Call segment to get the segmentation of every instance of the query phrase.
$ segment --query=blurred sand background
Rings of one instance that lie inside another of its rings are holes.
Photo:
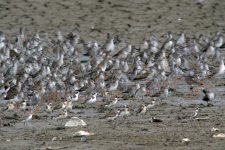
[[[81,36],[85,39],[96,39],[100,40],[105,39],[107,33],[124,33],[131,43],[139,43],[139,41],[153,33],[158,36],[160,36],[170,31],[177,33],[184,31],[188,34],[193,35],[197,35],[200,33],[208,34],[224,30],[225,21],[225,1],[221,0],[198,0],[204,2],[200,3],[196,0],[2,0],[0,3],[0,30],[10,35],[17,33],[20,27],[24,27],[31,32],[44,30],[50,33],[60,30],[66,33],[76,29],[80,32]]]

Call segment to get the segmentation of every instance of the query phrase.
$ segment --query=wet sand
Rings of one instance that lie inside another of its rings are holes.
[[[202,4],[198,4],[196,0],[192,0],[188,1],[184,0],[175,0],[171,1],[167,0],[141,0],[137,1],[133,0],[89,0],[85,1],[81,0],[23,0],[19,1],[15,0],[5,0],[0,2],[0,29],[10,35],[14,35],[20,27],[25,27],[30,32],[41,30],[51,33],[55,33],[58,29],[65,33],[70,32],[75,29],[78,30],[83,38],[92,40],[94,39],[101,40],[105,39],[107,33],[124,33],[131,43],[139,43],[143,38],[148,36],[152,33],[158,36],[160,36],[170,31],[177,33],[184,31],[188,34],[193,35],[197,35],[201,33],[208,34],[213,33],[216,31],[224,31],[225,22],[224,24],[225,16],[224,12],[225,6],[225,2],[218,0],[204,0]]]
[[[220,129],[219,133],[225,133],[224,79],[222,79],[219,87],[214,84],[212,90],[216,92],[216,98],[211,107],[206,107],[204,102],[201,101],[202,93],[198,96],[187,96],[188,89],[181,91],[186,84],[182,82],[174,88],[179,90],[185,95],[179,95],[173,94],[167,98],[159,98],[156,106],[152,108],[144,115],[132,115],[126,118],[119,118],[115,121],[109,122],[104,119],[98,119],[105,113],[98,113],[96,107],[90,108],[76,109],[68,115],[73,116],[77,116],[87,122],[88,126],[84,128],[60,128],[69,118],[65,119],[61,122],[52,120],[51,117],[40,111],[36,113],[34,118],[25,128],[21,120],[25,119],[29,112],[23,113],[5,112],[0,114],[1,118],[0,123],[0,149],[8,150],[17,149],[55,149],[122,149],[155,149],[176,150],[180,149],[185,150],[201,149],[210,150],[224,150],[225,146],[225,138],[219,139],[211,137],[216,133],[210,131],[212,127],[216,127]],[[225,10],[225,1],[215,0],[206,0],[201,4],[197,4],[195,0],[186,1],[186,0],[159,0],[151,1],[143,0],[137,1],[126,0],[122,1],[116,0],[89,0],[85,1],[81,0],[25,0],[21,1],[15,0],[5,0],[0,2],[0,30],[12,37],[18,32],[20,27],[25,27],[27,31],[33,33],[38,30],[43,30],[52,34],[59,30],[65,33],[69,32],[75,29],[79,31],[82,37],[86,40],[91,40],[96,39],[104,43],[107,33],[116,33],[123,32],[130,43],[136,44],[152,33],[159,37],[169,31],[176,33],[183,31],[190,35],[209,34],[215,33],[215,31],[224,31]],[[79,138],[71,135],[81,129],[96,133],[93,136],[87,137],[87,142],[81,142]],[[191,115],[197,106],[201,107],[199,117],[208,117],[208,119],[198,121],[192,118]],[[144,102],[137,100],[122,100],[120,103],[127,102],[134,107]],[[152,123],[148,121],[153,116],[164,120],[160,123]],[[184,143],[181,142],[182,138],[190,138],[190,143]],[[153,98],[145,97],[143,101],[148,102]],[[53,137],[57,137],[55,141],[52,141]],[[57,110],[53,115],[60,113]]]
[[[177,92],[172,92],[168,98],[158,97],[156,105],[148,110],[146,114],[140,115],[137,115],[133,110],[131,115],[125,118],[120,117],[113,121],[109,121],[106,119],[99,119],[108,112],[103,109],[99,109],[99,106],[104,103],[99,98],[99,102],[97,104],[89,105],[81,105],[82,100],[74,105],[77,107],[70,113],[68,118],[57,121],[51,118],[61,112],[60,110],[56,110],[53,114],[47,114],[43,111],[44,105],[40,105],[39,109],[34,115],[33,120],[24,125],[21,121],[27,117],[30,111],[24,112],[5,112],[1,113],[0,128],[0,141],[1,149],[10,149],[68,149],[116,149],[145,149],[186,150],[200,149],[211,150],[223,150],[225,146],[225,138],[215,138],[212,136],[221,133],[225,133],[225,124],[224,89],[223,80],[219,84],[210,88],[216,93],[216,99],[212,102],[212,106],[207,107],[205,102],[202,101],[203,93],[196,95],[190,95],[189,92],[188,87],[183,81],[179,81],[176,87],[182,86],[184,90],[177,90]],[[118,107],[125,104],[130,108],[134,109],[144,103],[148,103],[154,98],[146,97],[142,100],[134,98],[126,100],[120,100],[117,106]],[[87,123],[87,127],[82,127],[64,128],[65,123],[70,120],[73,115],[82,119]],[[73,137],[73,133],[82,130],[95,133],[96,134],[88,137],[86,142],[81,142],[80,137]],[[192,118],[193,112],[197,107],[201,107],[197,118],[203,118],[203,120],[197,120]],[[155,117],[162,120],[162,122],[150,122],[151,117]],[[190,143],[183,143],[181,139],[186,138],[190,139]],[[212,127],[218,128],[221,131],[211,132]]]

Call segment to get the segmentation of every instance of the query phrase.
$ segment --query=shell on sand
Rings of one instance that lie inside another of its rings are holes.
[[[212,136],[215,138],[225,138],[225,134],[224,133],[220,133]]]
[[[77,137],[82,136],[90,136],[95,134],[93,133],[92,133],[85,131],[81,130],[76,132],[72,135],[75,136],[79,136]]]
[[[66,121],[65,127],[71,127],[82,126],[86,126],[87,124],[81,119],[77,117],[72,117],[67,123]]]
[[[189,143],[190,141],[190,139],[188,138],[184,138],[180,141],[183,143]]]

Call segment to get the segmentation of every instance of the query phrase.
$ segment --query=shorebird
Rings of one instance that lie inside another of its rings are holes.
[[[138,110],[137,113],[138,114],[145,114],[147,110],[147,108],[143,103]]]
[[[172,39],[173,37],[171,32],[169,31],[167,35],[167,41],[165,42],[161,48],[161,50],[171,50],[174,44],[174,41]]]
[[[193,111],[192,118],[196,118],[200,109],[198,106],[194,112]]]
[[[8,92],[10,88],[10,87],[11,86],[8,85],[4,86],[4,87],[0,89],[0,95],[1,95]]]
[[[72,101],[78,101],[79,97],[79,92],[77,92],[73,95],[69,97],[71,98],[68,98]]]
[[[140,88],[136,90],[135,95],[135,96],[140,97],[142,97],[142,102],[143,100],[144,95],[145,96],[147,92],[145,86],[141,86]]]
[[[198,94],[198,90],[194,90],[194,87],[198,86],[202,86],[203,84],[203,83],[195,79],[192,75],[187,75],[189,76],[184,75],[185,80],[188,85],[190,85],[190,88],[193,93]]]
[[[209,101],[210,101],[214,100],[215,96],[216,95],[212,92],[206,89],[203,89],[203,93],[205,94],[202,100],[207,102],[207,105],[209,105]]]
[[[22,121],[24,124],[24,128],[25,126],[26,125],[28,121],[32,120],[33,114],[34,113],[30,113],[28,117],[24,120]]]
[[[114,51],[115,48],[114,39],[112,38],[108,40],[105,46],[106,51]]]
[[[184,47],[185,41],[186,43],[185,34],[183,33],[181,33],[180,37],[177,39],[176,44],[178,46]]]
[[[19,109],[23,111],[27,110],[27,100],[25,100],[19,105]]]
[[[58,116],[52,119],[57,120],[61,120],[67,118],[68,114],[66,109],[64,109],[62,114],[61,114]]]
[[[65,101],[63,102],[62,103],[62,107],[60,107],[64,110],[65,108],[66,110],[67,104],[69,102]]]
[[[147,105],[147,109],[151,108],[155,106],[155,101],[156,103],[155,97],[151,102],[151,103]]]
[[[46,105],[45,110],[47,113],[52,113],[53,111],[52,103],[50,103]]]
[[[15,109],[15,102],[12,102],[8,103],[5,109],[2,110],[4,111],[10,111]]]
[[[215,47],[218,48],[219,48],[224,44],[223,35],[221,32],[217,32],[216,35],[214,42]]]
[[[105,118],[110,121],[114,120],[119,116],[120,110],[118,110],[114,111],[116,110],[112,111],[107,114],[106,114],[104,118]]]
[[[119,80],[117,76],[116,79],[115,78],[114,82],[110,82],[108,86],[106,87],[108,87],[108,91],[111,96],[113,92],[117,90],[119,84]]]
[[[92,94],[91,98],[86,101],[86,103],[91,104],[96,102],[97,100],[97,93],[92,93]]]
[[[73,109],[73,101],[70,100],[67,102],[66,109],[69,111]]]
[[[126,117],[130,115],[130,112],[126,105],[125,106],[124,108],[121,112],[120,110],[119,116],[124,117]]]
[[[118,98],[116,96],[111,102],[105,105],[105,107],[111,107],[117,104],[118,100]]]
[[[213,73],[209,76],[212,76],[217,77],[223,75],[225,72],[225,68],[223,58],[222,60],[221,58],[220,63],[218,70],[217,70]]]

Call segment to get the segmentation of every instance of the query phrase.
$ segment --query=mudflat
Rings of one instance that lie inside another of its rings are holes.
[[[69,113],[69,117],[60,121],[52,120],[53,116],[61,112],[56,110],[52,115],[47,115],[43,110],[44,105],[40,105],[40,110],[36,112],[33,119],[24,126],[22,121],[27,117],[29,112],[2,112],[0,115],[0,149],[6,150],[33,149],[113,149],[140,149],[191,150],[195,149],[214,150],[225,150],[225,138],[215,138],[212,136],[221,133],[225,133],[224,79],[216,79],[217,82],[211,81],[211,88],[215,92],[216,97],[209,108],[202,100],[203,94],[195,95],[188,94],[189,88],[185,82],[179,81],[174,88],[182,94],[171,93],[169,97],[165,98],[158,98],[156,105],[148,110],[146,114],[140,115],[133,114],[125,118],[120,117],[113,121],[108,121],[105,119],[98,119],[105,114],[98,110],[98,104],[91,106],[78,107]],[[103,42],[105,41],[107,33],[123,33],[130,43],[137,44],[151,34],[155,34],[159,38],[170,30],[175,34],[183,31],[189,35],[196,36],[200,34],[204,34],[208,35],[213,34],[217,31],[224,31],[225,23],[225,1],[215,0],[206,0],[199,4],[196,0],[148,0],[110,0],[20,0],[5,0],[0,2],[0,30],[10,37],[15,37],[20,27],[24,27],[26,31],[34,34],[37,31],[47,31],[51,36],[59,30],[65,34],[76,29],[84,40],[97,40]],[[82,119],[88,124],[87,127],[64,128],[65,123],[71,116],[76,116]],[[135,98],[126,100],[121,100],[120,103],[127,103],[133,107],[137,107],[141,104],[150,102],[153,98],[145,97],[143,101]],[[95,135],[89,136],[85,142],[81,142],[81,138],[72,136],[78,130],[83,130],[95,133]],[[191,117],[196,107],[200,107],[199,117],[207,119],[197,120]],[[151,117],[162,119],[162,122],[150,122]],[[191,142],[182,142],[182,138],[188,138]],[[218,128],[220,131],[210,131],[213,127]],[[1,109],[5,106],[2,104]]]
[[[195,0],[188,1],[184,0],[175,0],[171,1],[167,0],[141,0],[137,1],[133,0],[85,0],[87,1],[79,0],[23,0],[19,1],[15,0],[5,0],[0,2],[0,30],[10,35],[14,35],[18,31],[20,27],[24,27],[31,32],[44,30],[50,33],[54,33],[60,30],[64,33],[70,32],[75,29],[79,31],[82,38],[93,40],[93,39],[105,41],[107,33],[122,33],[126,35],[126,37],[132,44],[140,42],[143,38],[147,37],[152,33],[158,36],[160,36],[170,31],[177,34],[184,30],[187,34],[196,35],[203,33],[207,35],[219,31],[223,31],[225,25],[224,21],[225,17],[224,10],[225,6],[225,2],[217,0],[214,1],[210,0],[203,0],[202,4]]]

